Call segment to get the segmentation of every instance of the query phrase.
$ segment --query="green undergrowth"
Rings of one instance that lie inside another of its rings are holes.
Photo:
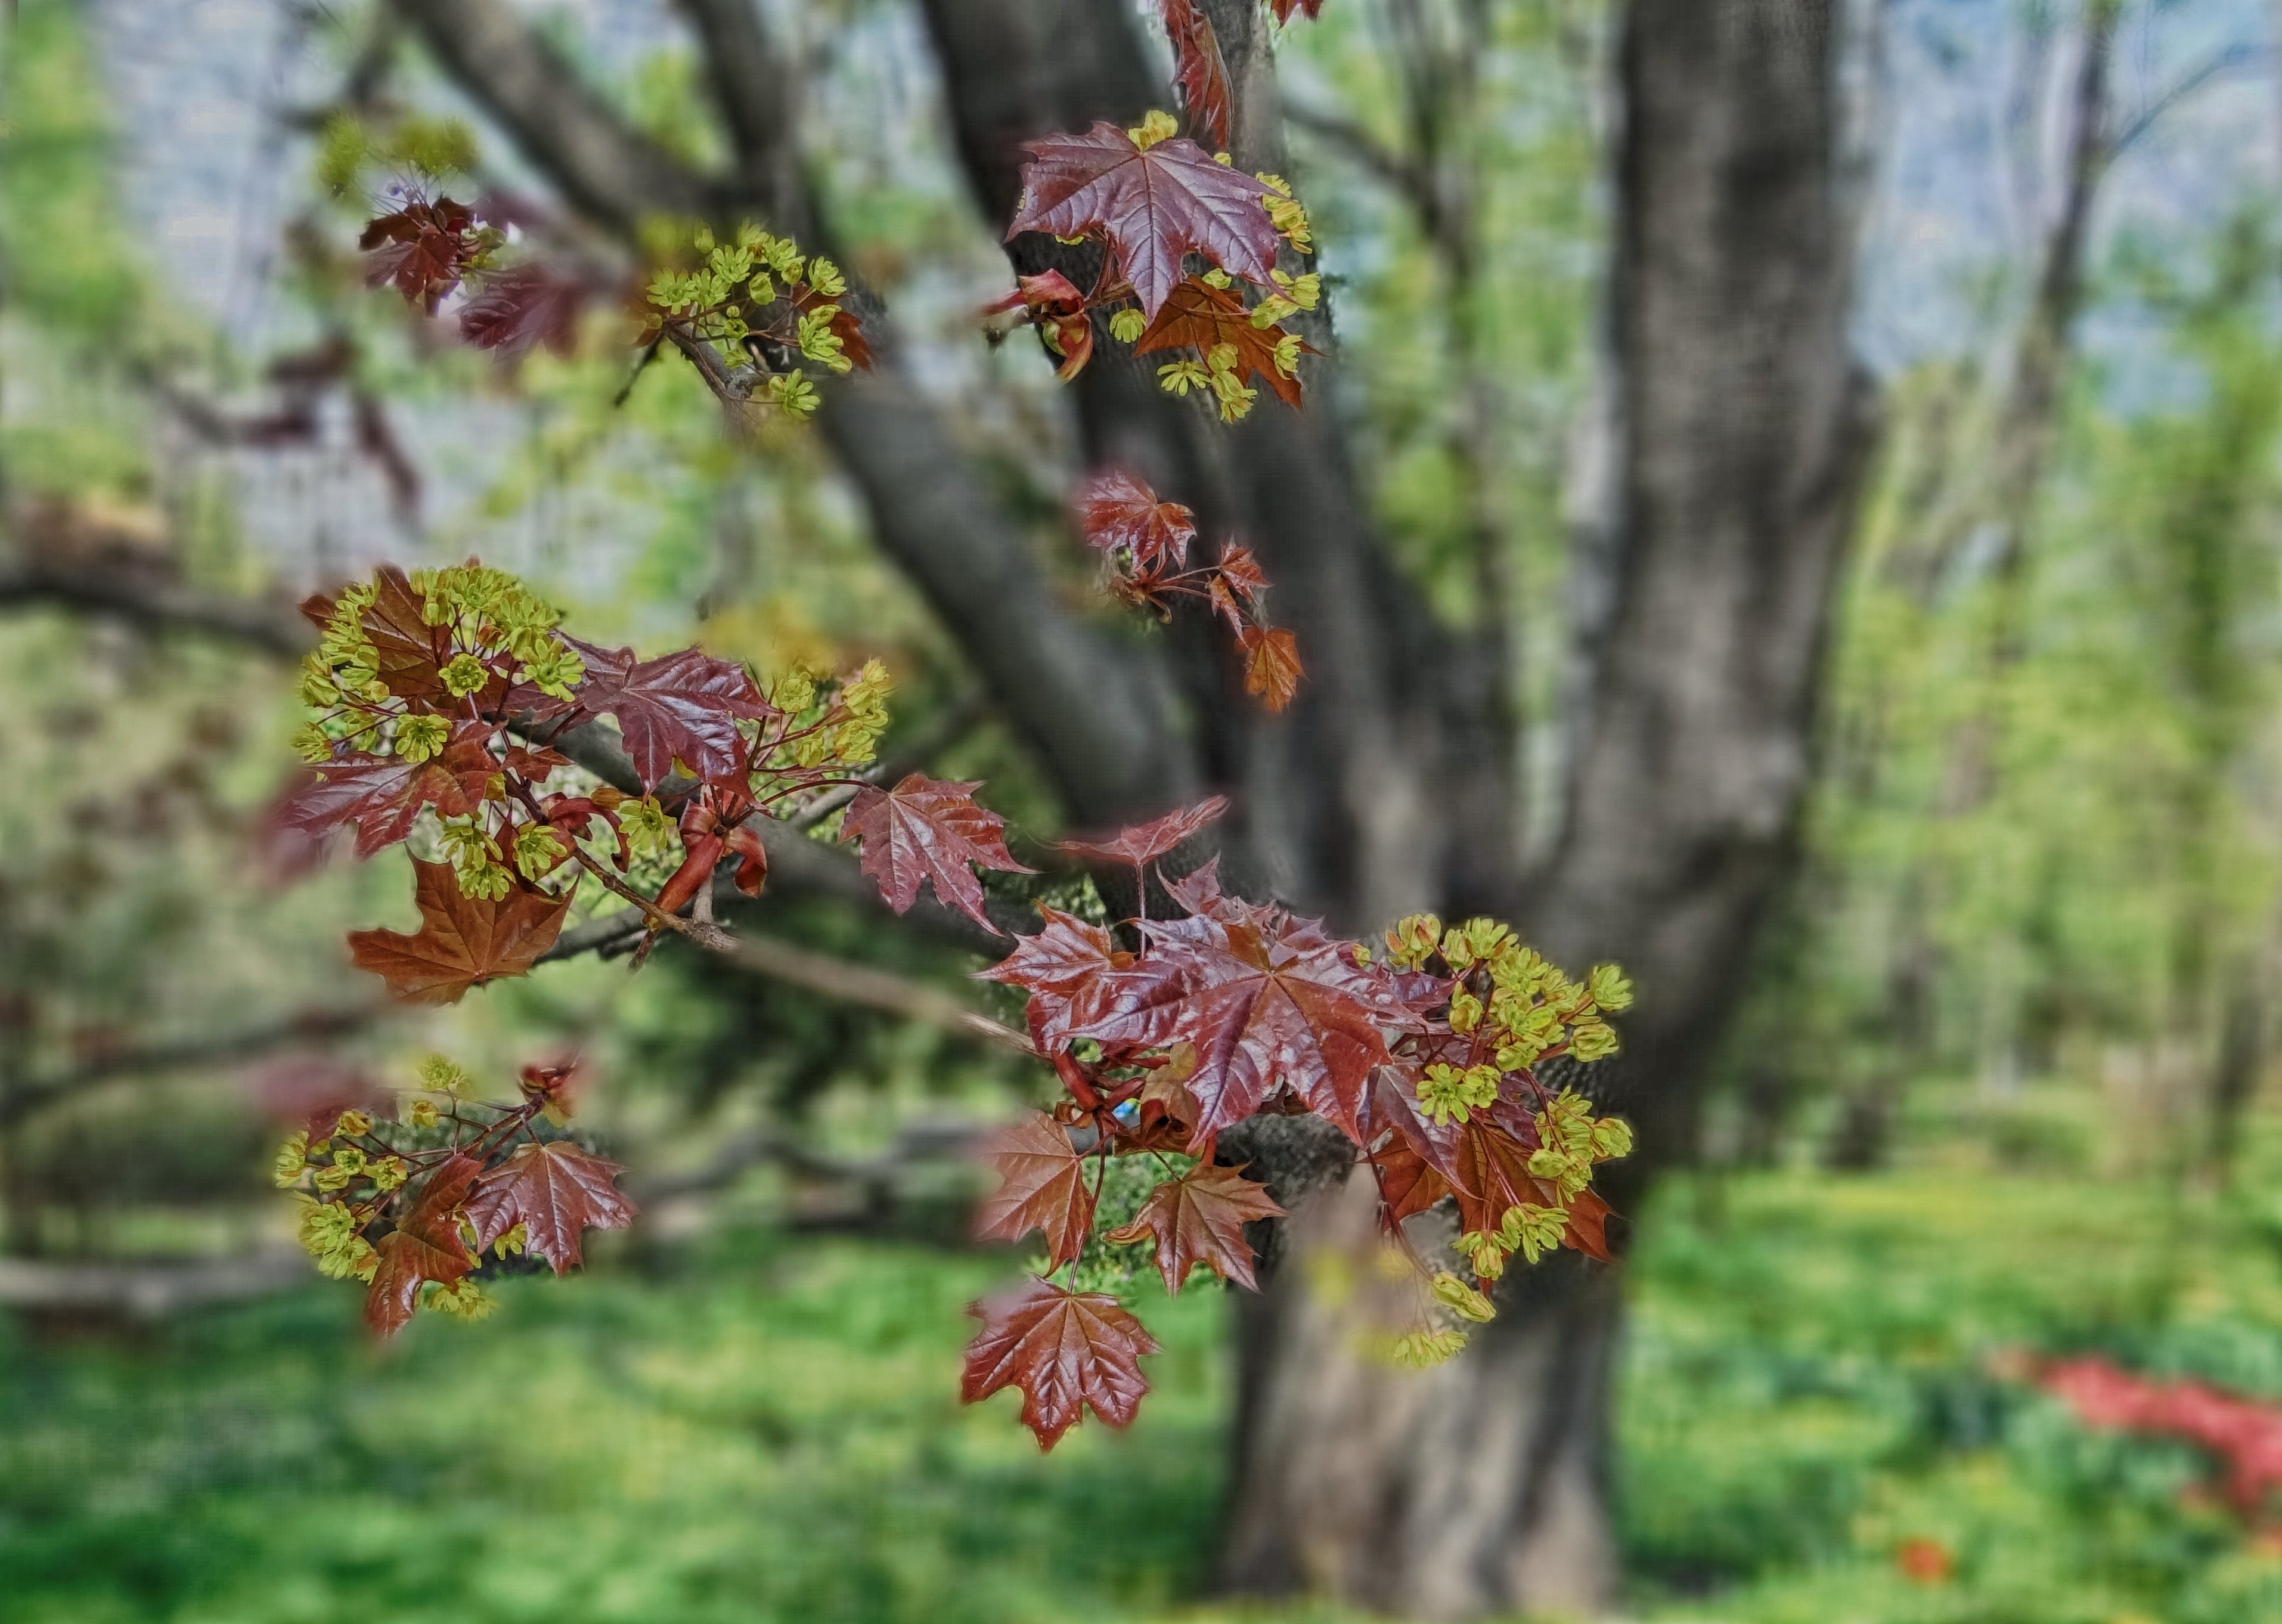
[[[389,1350],[364,1344],[352,1293],[322,1287],[186,1321],[134,1345],[0,1331],[0,1624],[284,1624],[345,1618],[462,1623],[1025,1624],[1028,1620],[1338,1624],[1331,1611],[1199,1612],[1191,1599],[1219,1519],[1227,1387],[1221,1300],[1208,1290],[1142,1305],[1163,1344],[1141,1422],[1122,1436],[1090,1425],[1041,1458],[1003,1395],[973,1411],[955,1403],[964,1304],[1005,1272],[999,1261],[885,1246],[736,1237],[645,1270],[629,1254],[584,1279],[509,1282],[500,1315],[479,1326],[422,1322]],[[2282,1620],[2282,1560],[2203,1493],[2204,1465],[2184,1448],[2085,1434],[2058,1405],[2001,1374],[2009,1350],[2088,1351],[2282,1398],[2282,1210],[2258,1196],[2169,1198],[2157,1180],[1927,1161],[1906,1171],[1851,1179],[1796,1170],[1673,1184],[1646,1216],[1627,1358],[1619,1487],[1634,1617],[1674,1624],[2252,1624]]]

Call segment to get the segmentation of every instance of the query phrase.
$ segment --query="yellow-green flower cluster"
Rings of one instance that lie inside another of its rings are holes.
[[[1559,1247],[1569,1222],[1565,1208],[1523,1202],[1507,1209],[1497,1231],[1463,1232],[1452,1243],[1457,1251],[1469,1258],[1479,1278],[1493,1280],[1502,1276],[1508,1260],[1517,1249],[1522,1253],[1527,1262],[1533,1263],[1543,1255]]]
[[[455,696],[479,691],[490,677],[479,656],[508,652],[519,662],[514,677],[565,702],[585,674],[582,657],[559,636],[560,610],[532,594],[514,574],[471,562],[466,564],[414,572],[410,581],[423,600],[423,618],[430,626],[451,626],[464,651],[445,665],[442,675],[446,687]]]
[[[476,816],[441,819],[438,835],[444,857],[451,864],[461,895],[472,898],[497,901],[504,898],[514,887],[514,880],[503,860],[500,846]]]
[[[829,766],[860,767],[872,762],[890,719],[887,703],[894,684],[883,663],[873,658],[832,692],[821,687],[812,674],[797,669],[777,680],[772,689],[771,703],[786,715],[787,742],[769,752],[758,771],[763,774]]]
[[[764,324],[752,319],[770,307],[813,295],[819,301],[834,301],[847,291],[846,277],[830,260],[805,256],[793,239],[773,236],[748,221],[732,242],[717,242],[710,227],[697,226],[690,241],[703,258],[695,270],[663,269],[654,276],[645,292],[659,320],[671,320],[718,348],[732,367],[744,363],[746,340],[758,332],[786,342],[804,358],[837,374],[853,369],[842,337],[832,325],[842,309],[834,302],[816,302],[793,311],[788,338],[780,317]],[[819,404],[815,389],[799,370],[772,374],[766,382],[768,397],[789,415],[804,417]]]
[[[330,1278],[353,1278],[369,1282],[377,1270],[377,1256],[373,1247],[358,1233],[358,1221],[350,1205],[318,1201],[306,1197],[298,1237],[300,1247],[314,1259],[321,1272]]]

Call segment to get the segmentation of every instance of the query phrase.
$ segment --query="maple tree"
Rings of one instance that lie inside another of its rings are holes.
[[[1004,1131],[987,1155],[1001,1179],[976,1215],[984,1239],[1044,1237],[1046,1251],[1023,1286],[981,1304],[961,1390],[969,1401],[1018,1387],[1024,1421],[1048,1449],[1089,1409],[1113,1426],[1130,1421],[1148,1385],[1138,1364],[1156,1345],[1122,1301],[1143,1268],[1177,1293],[1198,1267],[1245,1288],[1257,1285],[1248,1225],[1285,1216],[1229,1136],[1258,1115],[1321,1116],[1378,1185],[1382,1228],[1415,1286],[1411,1321],[1386,1350],[1398,1364],[1437,1364],[1494,1310],[1479,1286],[1563,1245],[1607,1258],[1593,1168],[1630,1149],[1629,1130],[1538,1069],[1608,1055],[1630,987],[1611,966],[1574,982],[1494,921],[1405,918],[1373,947],[1273,903],[1225,892],[1215,859],[1162,870],[1228,810],[1217,796],[1060,851],[1131,877],[1139,912],[1125,921],[1050,908],[981,976],[1022,992],[1028,1035],[999,1030],[1052,1073],[1058,1097]],[[419,929],[353,932],[353,959],[407,1002],[453,1002],[485,981],[530,971],[579,906],[630,908],[643,935],[633,965],[668,931],[716,952],[737,950],[710,909],[718,876],[750,896],[766,885],[772,819],[850,843],[889,908],[908,912],[923,890],[1001,938],[981,875],[1028,873],[973,782],[872,779],[889,683],[877,662],[834,680],[796,669],[765,686],[748,667],[686,649],[648,658],[568,635],[556,611],[511,577],[476,563],[410,574],[394,569],[303,607],[322,634],[303,672],[305,777],[273,810],[273,830],[303,851],[352,826],[360,858],[400,843],[412,851]],[[1009,238],[1036,231],[1101,249],[1091,291],[1054,269],[1027,276],[989,315],[1022,313],[1071,377],[1093,354],[1098,324],[1139,355],[1175,353],[1158,375],[1168,393],[1204,392],[1225,422],[1248,414],[1261,385],[1296,408],[1302,340],[1281,323],[1318,304],[1320,282],[1278,263],[1313,252],[1307,215],[1280,176],[1246,174],[1154,112],[1129,129],[1107,123],[1032,142]],[[455,1066],[436,1059],[398,1122],[334,1112],[287,1143],[277,1172],[307,1202],[302,1237],[326,1272],[367,1282],[369,1322],[392,1333],[419,1308],[480,1314],[482,1270],[525,1250],[561,1272],[580,1263],[583,1232],[633,1218],[609,1161],[558,1134],[569,1114],[562,1069],[527,1069],[516,1105],[476,1105]],[[832,376],[871,363],[857,297],[838,267],[749,223],[726,241],[702,225],[679,233],[633,294],[642,366],[669,347],[687,360],[734,420],[759,398],[799,418],[824,402],[802,362]],[[1194,563],[1195,512],[1113,467],[1083,481],[1075,512],[1117,600],[1160,616],[1193,599],[1233,635],[1247,690],[1280,711],[1304,674],[1295,639],[1265,618],[1266,573],[1235,537]],[[462,336],[508,359],[574,334],[585,286],[531,258],[508,259],[507,211],[406,190],[364,233],[369,277],[431,317],[463,286]],[[1209,21],[1192,0],[1164,0],[1179,92],[1198,134],[1229,138],[1229,82]],[[598,725],[626,758],[639,796],[602,781],[555,745]],[[1405,1224],[1447,1201],[1472,1285]],[[1149,917],[1152,885],[1181,912]]]

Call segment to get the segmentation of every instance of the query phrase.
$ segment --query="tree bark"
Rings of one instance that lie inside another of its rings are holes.
[[[1869,438],[1869,396],[1845,342],[1852,240],[1837,191],[1836,5],[1810,0],[1634,0],[1618,58],[1624,107],[1611,282],[1620,490],[1605,628],[1598,632],[1562,833],[1521,907],[1527,934],[1559,963],[1624,962],[1642,990],[1625,1027],[1627,1053],[1594,1091],[1634,1120],[1642,1148],[1612,1199],[1634,1206],[1653,1172],[1691,1154],[1702,1068],[1735,1001],[1760,919],[1792,869],[1829,604]],[[1234,1528],[1222,1578],[1233,1589],[1272,1593],[1323,1585],[1431,1619],[1607,1605],[1616,1568],[1606,1491],[1608,1416],[1621,1303],[1607,1272],[1564,1255],[1559,1265],[1513,1276],[1500,1315],[1458,1362],[1424,1381],[1370,1365],[1333,1330],[1341,1314],[1308,1292],[1306,1268],[1282,1270],[1246,1318]],[[1338,1233],[1352,1194],[1323,1194],[1297,1227]]]

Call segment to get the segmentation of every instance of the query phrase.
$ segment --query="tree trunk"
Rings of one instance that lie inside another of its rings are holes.
[[[1519,909],[1532,940],[1572,968],[1613,958],[1634,972],[1642,998],[1625,1023],[1628,1055],[1595,1091],[1635,1120],[1642,1152],[1614,1198],[1633,1206],[1653,1170],[1691,1154],[1701,1070],[1733,1005],[1759,920],[1792,867],[1829,602],[1869,436],[1867,397],[1845,344],[1852,240],[1837,197],[1836,4],[1812,0],[1634,0],[1619,55],[1625,115],[1611,282],[1622,486],[1608,618],[1598,634],[1561,836]],[[1231,1589],[1270,1594],[1313,1587],[1438,1620],[1516,1609],[1603,1607],[1611,1598],[1616,1553],[1607,1498],[1608,1428],[1621,1299],[1610,1272],[1574,1259],[1510,1276],[1502,1313],[1457,1362],[1424,1379],[1386,1368],[1354,1348],[1353,1304],[1324,1294],[1308,1262],[1354,1225],[1355,1195],[1340,1190],[1310,1202],[1265,1298],[1246,1309],[1231,1533],[1221,1579]]]

